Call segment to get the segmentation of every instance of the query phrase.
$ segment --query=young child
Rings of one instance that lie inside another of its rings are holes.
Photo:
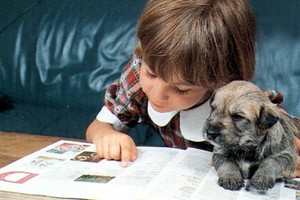
[[[161,137],[166,145],[170,147],[185,148],[189,147],[206,148],[207,144],[202,137],[202,126],[210,111],[208,100],[215,89],[234,80],[252,80],[255,69],[255,55],[254,51],[255,33],[255,22],[254,17],[246,0],[150,0],[146,6],[138,23],[137,34],[139,44],[131,60],[122,74],[120,79],[107,88],[105,99],[105,105],[92,123],[88,127],[86,135],[87,141],[92,142],[96,145],[98,156],[108,159],[121,160],[124,167],[137,158],[137,151],[134,141],[125,132],[139,123],[146,123],[151,124]]]

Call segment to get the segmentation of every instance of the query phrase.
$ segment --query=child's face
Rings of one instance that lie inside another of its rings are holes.
[[[175,79],[175,83],[168,83],[163,80],[157,76],[148,68],[147,64],[143,60],[140,75],[140,84],[144,92],[147,96],[152,106],[156,111],[161,112],[168,112],[176,110],[185,110],[190,108],[196,105],[204,102],[208,99],[207,94],[208,90],[205,88],[191,85],[187,83],[183,82],[179,79]]]

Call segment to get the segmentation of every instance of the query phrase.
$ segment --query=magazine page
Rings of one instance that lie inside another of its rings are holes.
[[[157,178],[150,183],[146,189],[145,194],[146,199],[153,199],[162,200],[171,199],[176,200],[187,199],[191,199],[193,194],[196,190],[199,185],[203,182],[206,176],[212,168],[210,164],[212,154],[209,152],[190,148],[185,151],[179,153],[177,157],[170,162],[167,167],[163,169]]]
[[[211,165],[211,161],[212,153],[196,149],[190,148],[185,151],[173,148],[157,147],[138,147],[139,157],[126,168],[121,167],[120,161],[111,161],[99,158],[95,152],[95,146],[88,143],[75,142],[62,140],[21,159],[7,166],[0,169],[0,191],[7,191],[28,194],[49,196],[63,198],[88,199],[153,199],[157,200],[162,199],[182,200],[199,199],[227,199],[232,200],[261,199],[265,200],[274,199],[283,199],[288,200],[299,199],[300,183],[298,179],[288,180],[285,183],[281,182],[276,184],[274,188],[265,192],[249,191],[244,190],[234,191],[225,190],[217,184],[218,177],[216,171]]]
[[[265,191],[267,192],[257,191],[246,191],[245,188],[240,189],[242,190],[234,191],[226,190],[217,184],[218,180],[218,176],[215,170],[211,170],[207,175],[205,179],[202,184],[199,185],[199,186],[193,195],[193,199],[200,199],[198,198],[205,200],[217,199],[236,200],[251,200],[255,199],[260,200],[274,200],[279,199],[280,193],[280,187],[281,189],[283,183],[278,183],[270,190]],[[295,199],[295,197],[292,198]]]
[[[135,199],[135,196],[143,192],[143,188],[157,176],[157,175],[181,150],[171,148],[151,147],[138,147],[139,156],[135,162],[129,164],[129,167],[125,168],[121,167],[120,161],[112,161],[99,158],[95,152],[95,146],[88,143],[75,142],[62,140],[21,159],[7,166],[0,169],[0,191],[10,191],[29,194],[42,195],[69,198],[96,199]]]
[[[215,199],[238,200],[249,200],[256,199],[267,200],[276,199],[295,200],[297,196],[297,190],[295,190],[298,184],[300,189],[300,185],[297,181],[293,183],[293,189],[289,189],[286,183],[281,182],[276,183],[275,187],[265,192],[253,191],[246,191],[244,188],[238,191],[234,191],[226,190],[218,185],[218,176],[216,171],[211,164],[212,153],[198,149],[188,148],[185,152],[181,152],[167,167],[163,169],[159,176],[148,185],[142,199],[146,196],[146,199],[167,200],[167,199],[178,200],[188,200],[193,199],[210,200]]]

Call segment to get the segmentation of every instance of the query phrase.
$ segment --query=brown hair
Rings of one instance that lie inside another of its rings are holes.
[[[255,20],[250,8],[246,0],[150,0],[146,6],[138,23],[137,35],[139,43],[136,53],[141,55],[151,71],[161,78],[166,81],[172,81],[172,76],[176,74],[185,81],[193,85],[206,87],[212,90],[225,84],[233,80],[252,80],[255,70],[255,55],[254,51],[255,33]]]

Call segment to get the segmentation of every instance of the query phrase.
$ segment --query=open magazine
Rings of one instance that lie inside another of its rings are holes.
[[[297,180],[288,180],[285,182],[276,183],[275,187],[265,192],[240,190],[236,191],[225,190],[217,184],[218,177],[216,171],[211,165],[211,161],[212,153],[198,149],[190,148],[186,150],[181,150],[173,148],[159,147],[138,147],[139,155],[137,160],[132,163],[126,168],[121,167],[120,161],[112,161],[99,158],[95,152],[95,147],[93,144],[61,140],[0,169],[0,192],[9,192],[22,193],[30,195],[39,195],[63,198],[90,199],[145,199],[164,200],[169,199],[176,200],[205,199],[210,200],[215,199],[238,200],[251,199],[280,199],[292,200],[296,199],[299,194],[297,188],[300,184]]]

